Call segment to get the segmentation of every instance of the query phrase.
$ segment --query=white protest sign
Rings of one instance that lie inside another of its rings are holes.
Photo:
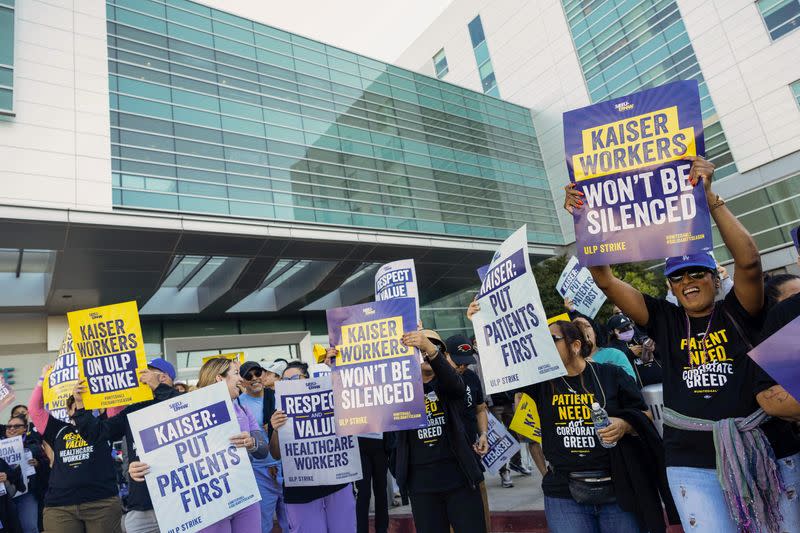
[[[282,380],[276,383],[276,407],[286,413],[288,420],[278,431],[284,482],[287,487],[329,485],[349,483],[363,478],[357,436],[337,436],[334,413],[334,403],[330,376],[322,376],[316,379]]]
[[[27,477],[26,470],[25,457],[25,451],[23,443],[22,436],[17,436],[10,438],[0,440],[0,457],[4,460],[11,466],[20,466],[23,476]],[[23,495],[27,492],[27,481],[25,491],[18,491],[15,497]]]
[[[472,321],[480,356],[486,394],[505,392],[565,375],[566,371],[550,334],[536,282],[531,270],[527,247],[526,224],[504,241],[495,254],[487,270],[477,297],[481,310],[472,316]]]
[[[22,472],[25,477],[28,478],[36,474],[35,467],[28,462],[33,459],[33,455],[31,451],[26,448],[23,453],[23,461],[21,465]]]
[[[588,269],[580,265],[577,258],[573,256],[567,264],[556,285],[556,289],[561,296],[571,300],[576,310],[587,317],[594,318],[606,299],[605,295],[596,285]]]
[[[488,431],[487,436],[489,445],[489,449],[486,455],[481,458],[481,462],[487,471],[493,474],[498,474],[502,468],[521,448],[519,442],[511,434],[502,423],[497,420],[490,412],[488,415]]]
[[[221,382],[159,403],[132,413],[128,417],[140,461],[150,465],[150,472],[145,478],[160,529],[166,533],[184,532],[189,533],[205,528],[261,500],[247,452],[230,444],[230,437],[242,431],[232,404],[226,384]]]
[[[414,262],[413,258],[391,262],[381,266],[377,271],[375,275],[375,301],[382,301],[394,298],[414,298],[416,302],[416,310],[417,324],[420,320],[418,288]]]

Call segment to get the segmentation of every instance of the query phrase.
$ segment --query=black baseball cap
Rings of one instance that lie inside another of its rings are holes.
[[[607,327],[610,331],[616,329],[622,330],[633,326],[632,320],[623,314],[616,314],[609,318],[607,323]]]
[[[247,373],[254,369],[261,369],[262,371],[266,370],[257,362],[251,361],[247,361],[240,366],[239,373],[243,378],[247,375]]]
[[[455,335],[448,338],[446,342],[447,351],[454,363],[458,365],[468,365],[476,363],[475,352],[471,343],[467,337],[460,335]]]

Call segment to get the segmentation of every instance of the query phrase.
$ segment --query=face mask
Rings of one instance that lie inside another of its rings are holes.
[[[627,342],[631,341],[634,335],[634,331],[632,329],[627,331],[618,333],[618,338],[623,341]]]

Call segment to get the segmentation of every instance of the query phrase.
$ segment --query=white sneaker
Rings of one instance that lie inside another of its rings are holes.
[[[509,488],[514,486],[514,485],[511,479],[511,475],[509,471],[507,470],[501,473],[501,483],[503,488]]]

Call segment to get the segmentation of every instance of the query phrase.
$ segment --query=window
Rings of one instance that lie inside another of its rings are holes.
[[[759,0],[757,4],[772,39],[775,40],[797,28],[800,27],[800,0]]]
[[[794,96],[794,97],[797,102],[799,106],[800,104],[800,80],[798,80],[790,84],[790,87]]]
[[[0,0],[0,114],[13,114],[13,74],[14,52],[14,0]]]
[[[485,36],[481,20],[480,15],[477,15],[468,25],[468,27],[473,47],[474,48],[476,47],[485,40]]]
[[[441,79],[449,72],[447,60],[444,49],[443,48],[433,56],[433,60],[436,76]]]

